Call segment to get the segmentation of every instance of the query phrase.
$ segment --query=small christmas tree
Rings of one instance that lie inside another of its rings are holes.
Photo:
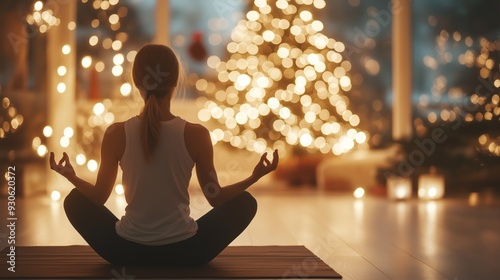
[[[293,1],[281,0],[275,1],[255,0],[250,10],[232,31],[231,37],[232,41],[227,46],[230,58],[224,62],[218,57],[212,56],[207,59],[208,66],[217,71],[217,81],[213,82],[201,79],[196,82],[196,88],[206,94],[207,100],[197,116],[203,121],[214,119],[223,125],[223,129],[219,128],[212,132],[214,142],[221,141],[227,142],[236,147],[259,153],[273,149],[279,149],[281,153],[289,150],[316,151],[338,155],[349,151],[359,144],[366,145],[368,134],[356,128],[361,119],[349,109],[349,100],[346,94],[351,88],[351,80],[349,74],[351,63],[343,59],[344,44],[322,34],[323,22],[314,19],[314,12],[326,5],[324,0],[297,0]]]

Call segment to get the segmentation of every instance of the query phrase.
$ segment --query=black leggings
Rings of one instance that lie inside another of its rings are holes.
[[[64,201],[64,206],[68,219],[74,227],[93,249],[104,259],[110,263],[124,265],[155,265],[178,266],[192,266],[203,265],[209,262],[230,244],[248,225],[256,214],[257,204],[253,196],[246,191],[222,205],[214,208],[197,220],[198,230],[194,236],[185,240],[165,245],[144,245],[124,239],[116,233],[115,224],[118,220],[116,216],[107,209],[104,205],[98,206],[76,189],[73,189]]]

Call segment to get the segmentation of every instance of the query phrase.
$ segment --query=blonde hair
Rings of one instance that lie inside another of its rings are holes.
[[[142,47],[136,55],[134,62],[132,73],[134,83],[144,96],[145,104],[140,114],[141,120],[141,141],[144,154],[147,160],[151,157],[158,142],[159,133],[162,116],[158,100],[174,93],[174,89],[177,85],[179,78],[179,63],[177,57],[171,48],[165,45],[149,44]]]

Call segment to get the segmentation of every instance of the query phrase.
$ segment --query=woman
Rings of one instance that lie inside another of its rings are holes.
[[[123,122],[113,124],[106,130],[101,147],[101,162],[95,186],[77,177],[66,152],[57,164],[54,159],[54,153],[50,154],[50,167],[68,179],[75,187],[65,199],[64,206],[68,218],[74,227],[95,251],[107,261],[114,264],[167,265],[204,265],[215,257],[237,237],[248,225],[255,215],[257,205],[255,199],[245,190],[263,176],[276,169],[279,155],[274,151],[272,163],[264,153],[249,178],[224,188],[219,185],[213,162],[213,148],[208,130],[200,125],[187,122],[170,111],[171,100],[176,88],[179,76],[179,63],[173,51],[168,46],[148,44],[137,53],[133,67],[133,80],[145,101],[145,105],[140,115]],[[195,222],[190,216],[188,186],[194,166],[204,194],[213,209]],[[123,182],[127,204],[124,216],[118,219],[103,205],[109,197],[115,182],[119,164],[123,171]]]

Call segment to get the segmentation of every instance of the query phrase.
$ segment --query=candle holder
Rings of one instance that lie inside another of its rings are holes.
[[[436,199],[441,199],[444,195],[445,189],[445,185],[444,176],[436,173],[436,167],[430,167],[430,174],[423,174],[419,176],[418,185],[418,197],[421,199],[431,200]]]
[[[411,197],[412,193],[412,182],[410,178],[404,177],[395,176],[391,176],[387,178],[387,192],[388,198],[396,200],[401,200],[408,199]]]

